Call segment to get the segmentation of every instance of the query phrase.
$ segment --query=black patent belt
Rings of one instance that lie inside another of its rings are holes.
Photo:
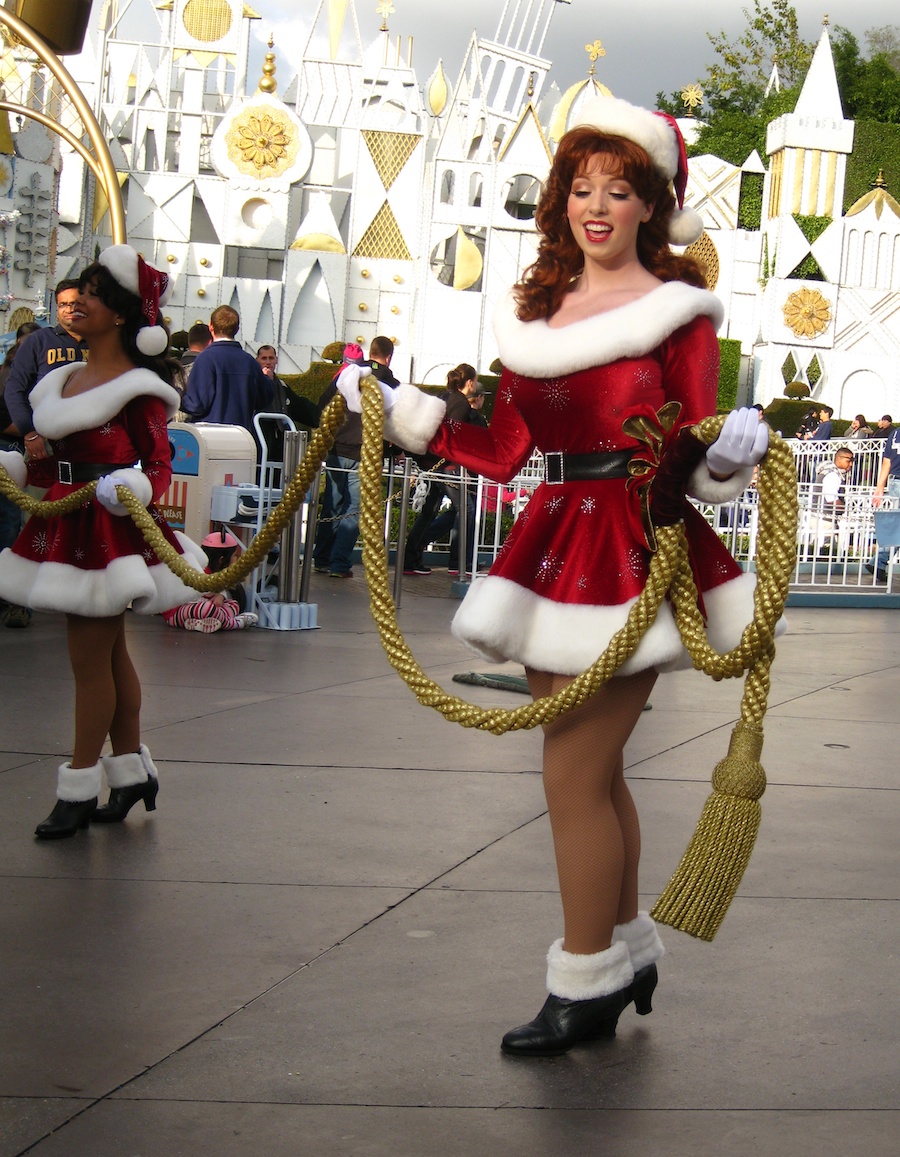
[[[632,450],[618,450],[604,453],[574,454],[562,452],[545,452],[544,457],[544,480],[547,484],[556,485],[571,481],[586,481],[602,479],[628,478],[628,465],[634,453]]]
[[[75,463],[58,460],[57,465],[59,482],[63,484],[72,484],[89,482],[100,478],[116,470],[133,468],[137,463]]]

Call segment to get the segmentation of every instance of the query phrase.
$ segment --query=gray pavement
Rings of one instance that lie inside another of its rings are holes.
[[[561,926],[539,771],[540,739],[533,731],[497,738],[457,727],[417,704],[381,653],[360,577],[346,583],[315,576],[321,630],[196,635],[130,616],[130,641],[145,686],[144,734],[162,775],[158,810],[60,842],[36,843],[31,831],[52,807],[56,766],[69,752],[72,698],[61,620],[42,614],[30,630],[0,630],[0,803],[2,807],[0,942],[0,1157],[202,1157],[519,1155],[894,1154],[900,1147],[897,1053],[897,752],[900,747],[898,617],[890,610],[793,609],[774,670],[763,762],[769,777],[761,835],[744,883],[714,944],[663,929],[667,949],[652,1017],[622,1016],[617,1039],[530,1062],[500,1055],[501,1033],[536,1014],[543,999],[544,953]],[[738,710],[740,686],[685,672],[662,679],[627,751],[628,773],[644,825],[642,889],[648,908],[675,867],[696,821]],[[522,696],[451,683],[455,671],[518,671],[477,662],[449,637],[449,578],[406,581],[400,624],[429,675],[475,702],[518,706]]]

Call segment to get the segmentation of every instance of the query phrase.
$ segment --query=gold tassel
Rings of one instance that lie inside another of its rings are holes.
[[[761,821],[760,799],[766,787],[765,773],[759,761],[763,739],[762,727],[741,721],[734,728],[726,757],[717,765],[712,778],[713,791],[707,800],[696,829],[678,867],[650,913],[654,919],[701,939],[712,941],[739,886],[750,858]]]

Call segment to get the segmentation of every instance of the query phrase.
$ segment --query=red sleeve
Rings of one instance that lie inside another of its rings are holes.
[[[158,501],[168,487],[172,476],[171,456],[165,408],[161,399],[143,396],[128,403],[123,412],[124,425],[140,460],[144,474],[148,477],[152,487],[153,501]]]
[[[683,405],[678,424],[693,424],[716,412],[719,370],[719,345],[713,325],[707,317],[701,316],[676,331],[660,346],[663,387],[667,401],[678,401]]]
[[[504,369],[500,382],[490,425],[486,427],[451,420],[442,423],[429,446],[429,452],[498,482],[506,482],[515,476],[528,459],[534,447],[534,441],[512,399],[510,384],[511,372]]]

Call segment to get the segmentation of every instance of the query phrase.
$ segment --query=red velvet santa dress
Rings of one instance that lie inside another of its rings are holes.
[[[722,307],[714,294],[672,281],[620,308],[555,329],[542,320],[519,322],[511,295],[499,303],[494,325],[504,369],[489,429],[443,421],[442,404],[407,385],[398,389],[385,436],[414,451],[425,448],[502,483],[513,478],[534,450],[582,454],[647,448],[623,432],[623,421],[635,415],[652,420],[663,405],[675,401],[683,406],[675,429],[715,413],[719,355],[715,331],[722,319]],[[623,624],[646,581],[650,556],[645,544],[637,488],[628,478],[541,484],[513,527],[488,575],[475,578],[452,623],[452,633],[490,661],[513,660],[540,671],[576,675],[594,662]],[[744,574],[699,513],[689,506],[684,522],[712,645],[722,652],[736,645],[752,614],[753,576]],[[666,602],[621,673],[628,674],[650,667],[662,669],[691,665]],[[729,502],[747,486],[753,471],[747,468],[723,483],[712,479],[703,458],[690,477],[687,492],[704,501]]]
[[[129,516],[113,515],[94,498],[71,513],[46,519],[32,516],[12,547],[0,553],[0,597],[33,609],[99,617],[117,615],[130,605],[141,614],[154,614],[197,598],[197,593],[180,581],[155,555]],[[68,472],[67,464],[109,464],[109,474],[120,464],[125,468],[140,460],[139,493],[167,541],[201,572],[207,563],[204,553],[185,536],[173,531],[152,502],[160,498],[170,483],[171,457],[166,421],[178,407],[179,393],[149,369],[136,367],[108,383],[72,397],[62,397],[63,387],[77,364],[51,371],[35,386],[30,398],[36,431],[50,441],[54,457],[28,464],[28,483],[49,489],[46,500],[63,498],[85,483],[60,481]]]

